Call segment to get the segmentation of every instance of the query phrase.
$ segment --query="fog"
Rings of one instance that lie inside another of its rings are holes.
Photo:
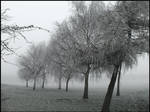
[[[70,14],[71,12],[70,8],[70,3],[65,1],[60,2],[53,2],[43,1],[45,2],[40,1],[36,2],[30,1],[29,2],[21,1],[20,2],[16,1],[10,2],[12,1],[7,1],[9,2],[4,2],[4,6],[10,9],[8,13],[8,14],[11,18],[9,22],[8,20],[8,24],[16,24],[22,26],[27,25],[31,25],[40,26],[49,29],[52,34],[53,30],[55,27],[54,23],[57,21],[60,22],[67,18]],[[149,55],[145,54],[143,55],[138,57],[138,62],[132,69],[128,70],[124,70],[124,71],[121,77],[121,87],[128,88],[138,88],[140,89],[145,88],[149,88]],[[18,67],[13,65],[2,62],[1,63],[1,83],[7,84],[18,85],[24,85],[25,82],[19,79],[17,72],[18,71]],[[43,31],[35,30],[37,31],[33,31],[25,33],[25,34],[29,41],[31,41],[35,43],[36,44],[42,41],[48,42],[50,38],[50,34],[46,33],[48,32]],[[25,53],[25,52],[29,45],[26,43],[24,39],[21,39],[11,43],[11,47],[19,48],[16,52],[19,54]],[[103,87],[107,87],[110,80],[105,77],[103,77],[97,81],[91,79],[89,83],[90,88]],[[20,58],[15,55],[11,55],[6,58],[9,62],[17,64],[17,59]],[[46,86],[57,86],[51,78],[50,76],[47,82]],[[72,81],[71,80],[70,85],[77,86],[83,86],[83,84],[81,83],[76,83]]]

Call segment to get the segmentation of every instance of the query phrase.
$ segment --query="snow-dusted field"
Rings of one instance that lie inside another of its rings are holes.
[[[90,89],[89,92],[89,99],[87,100],[83,100],[82,98],[83,90],[79,89],[73,89],[73,88],[66,93],[65,90],[59,90],[54,88],[52,89],[39,89],[39,87],[36,91],[32,91],[32,88],[28,88],[16,86],[2,85],[1,86],[1,106],[1,110],[6,111],[69,111],[67,112],[74,111],[92,111],[90,112],[100,111],[102,106],[105,94],[106,91],[100,90],[94,90]],[[145,90],[141,91],[121,91],[121,95],[120,97],[116,97],[114,91],[114,95],[112,99],[111,106],[110,108],[111,112],[116,112],[118,111],[125,112],[129,111],[134,112],[148,112],[149,110],[149,94],[148,90]]]

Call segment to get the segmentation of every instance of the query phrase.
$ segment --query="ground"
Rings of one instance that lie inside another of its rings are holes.
[[[50,88],[42,89],[38,88],[37,90],[33,91],[32,88],[27,88],[19,86],[1,85],[1,110],[4,111],[69,111],[67,112],[74,111],[84,111],[89,112],[87,111],[94,112],[100,112],[104,99],[104,98],[106,91],[100,90],[94,90],[90,89],[89,92],[89,99],[87,100],[83,100],[82,98],[83,90],[79,89],[73,89],[73,88],[67,92],[64,91],[66,90],[59,90],[54,88]],[[122,91],[121,96],[117,97],[116,95],[115,97],[115,91],[112,99],[111,106],[110,108],[111,112],[128,112],[126,111],[133,112],[149,112],[149,94],[148,90],[145,90],[141,91],[126,91]]]

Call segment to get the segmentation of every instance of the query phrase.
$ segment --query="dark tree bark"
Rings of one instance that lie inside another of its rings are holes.
[[[88,65],[87,72],[83,75],[85,76],[85,80],[84,89],[83,99],[88,99],[88,81],[90,68]]]
[[[44,89],[45,79],[43,79],[42,85],[42,89],[43,87]]]
[[[66,82],[66,92],[68,92],[68,86],[70,78],[69,76]]]
[[[43,77],[42,88],[44,88],[45,82],[45,74]]]
[[[120,96],[120,82],[121,70],[121,65],[120,65],[119,69],[118,72],[119,70],[118,74],[118,78],[117,87],[117,91],[116,96]]]
[[[58,84],[59,88],[58,86],[59,91],[61,88],[61,76],[59,79],[59,86]]]
[[[102,108],[102,112],[109,112],[109,108],[112,96],[115,84],[117,76],[117,74],[119,66],[115,66],[114,69],[110,83],[106,94]]]
[[[34,81],[33,90],[37,89],[36,88],[36,78],[34,78]]]
[[[26,80],[26,86],[28,89],[28,80]]]

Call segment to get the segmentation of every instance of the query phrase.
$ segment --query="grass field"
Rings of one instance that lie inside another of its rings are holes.
[[[59,90],[54,88],[38,89],[32,92],[32,88],[27,88],[19,86],[15,86],[5,85],[1,84],[1,110],[4,111],[69,111],[67,112],[74,111],[92,111],[90,112],[100,111],[104,100],[105,92],[107,91],[99,90],[94,90],[90,89],[89,92],[89,99],[87,100],[83,100],[82,98],[83,90],[79,89],[73,89],[73,88],[66,93],[65,90]],[[115,96],[115,93],[113,96],[110,108],[111,112],[128,112],[126,111],[133,112],[149,112],[149,94],[148,90],[145,90],[141,91],[122,91],[120,97]]]

